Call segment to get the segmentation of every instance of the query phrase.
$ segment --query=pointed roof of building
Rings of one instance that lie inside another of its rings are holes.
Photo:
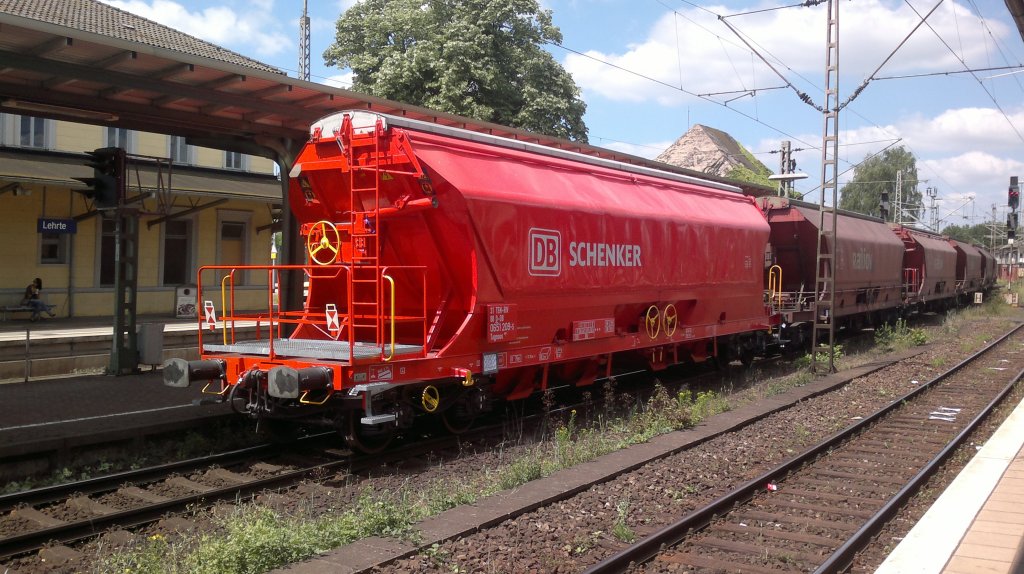
[[[658,156],[656,160],[680,167],[722,177],[728,177],[739,167],[757,174],[769,175],[772,171],[751,155],[742,145],[726,132],[700,124],[696,124]]]

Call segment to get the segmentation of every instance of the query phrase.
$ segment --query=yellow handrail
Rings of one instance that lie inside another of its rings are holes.
[[[776,264],[770,267],[769,272],[769,286],[770,298],[777,296],[778,300],[777,304],[781,307],[782,301],[782,267]]]
[[[233,278],[233,270],[230,274],[225,274],[221,281],[222,309],[226,312],[227,308],[226,299],[226,292],[225,283],[231,278]],[[223,319],[222,324],[223,344],[228,345],[227,332],[227,321]]]
[[[390,354],[385,355],[382,357],[385,362],[391,360],[395,353],[395,329],[396,307],[395,283],[393,277],[382,273],[382,278],[388,281],[391,286],[391,297],[390,295],[391,309],[390,342]]]

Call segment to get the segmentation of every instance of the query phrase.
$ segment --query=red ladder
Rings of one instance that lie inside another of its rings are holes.
[[[351,271],[348,276],[349,312],[352,318],[349,342],[373,342],[380,350],[382,359],[390,359],[385,336],[385,312],[379,235],[380,225],[381,139],[385,136],[383,123],[379,118],[371,131],[361,128],[358,134],[347,115],[342,126],[342,131],[346,157],[349,164],[349,225],[351,245]]]

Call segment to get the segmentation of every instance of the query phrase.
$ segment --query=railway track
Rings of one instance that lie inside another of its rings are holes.
[[[644,563],[643,571],[838,572],[847,567],[860,550],[1010,392],[1024,373],[1024,332],[1018,327],[950,370],[895,401],[883,409],[669,525],[589,568],[587,574],[621,572]]]
[[[335,448],[340,441],[333,431],[311,436],[288,445],[266,444],[215,455],[119,473],[101,477],[0,496],[0,562],[27,555],[53,544],[73,545],[113,529],[131,529],[155,522],[169,515],[179,514],[222,501],[236,501],[270,489],[285,489],[310,478],[337,475],[357,475],[365,470],[421,456],[437,457],[446,451],[457,457],[460,441],[473,440],[498,443],[504,440],[507,423],[500,422],[477,427],[462,435],[446,435],[416,441],[373,456],[363,456]],[[519,423],[540,424],[545,414],[521,414]],[[548,410],[547,417],[584,406],[578,402]],[[709,375],[701,374],[687,380],[699,380]]]
[[[114,529],[132,529],[156,522],[170,515],[182,514],[223,501],[243,499],[269,489],[284,489],[310,478],[341,474],[356,475],[365,469],[428,454],[433,455],[446,449],[458,452],[457,442],[491,435],[499,442],[504,439],[501,431],[508,426],[500,423],[475,429],[458,437],[447,435],[398,448],[381,455],[363,458],[329,448],[338,444],[336,433],[323,433],[333,437],[333,443],[292,447],[288,462],[267,462],[284,456],[281,445],[262,445],[222,454],[125,472],[98,478],[0,496],[0,561],[28,555],[54,544],[73,545]],[[583,407],[583,403],[561,405],[542,414],[521,415],[520,423],[533,420],[537,424],[546,416],[558,416]],[[717,373],[699,372],[671,382],[672,386],[685,383],[696,384],[717,377]],[[641,392],[656,383],[653,379],[633,387]],[[317,451],[334,453],[326,456],[302,454]],[[617,374],[619,378],[638,376],[638,372]],[[305,440],[316,441],[321,434]]]
[[[349,460],[331,460],[327,457],[304,465],[293,464],[278,445],[264,445],[221,454],[115,474],[99,478],[32,490],[0,497],[0,509],[5,513],[0,520],[0,560],[35,551],[50,543],[69,543],[93,536],[113,527],[134,527],[158,520],[166,514],[183,511],[193,505],[206,504],[247,496],[264,489],[289,485],[316,473],[343,467]],[[259,461],[269,459],[283,459],[278,465]]]

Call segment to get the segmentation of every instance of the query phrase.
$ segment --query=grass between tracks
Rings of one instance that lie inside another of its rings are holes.
[[[499,491],[512,488],[619,449],[649,440],[660,434],[692,426],[708,416],[731,409],[729,399],[712,391],[692,395],[688,390],[673,396],[660,387],[644,405],[602,405],[595,410],[603,414],[581,424],[574,410],[564,422],[554,425],[550,439],[524,449],[510,451],[504,463],[466,475],[458,482],[447,478],[428,483],[406,484],[392,491],[364,490],[355,503],[331,505],[331,488],[293,505],[287,510],[273,510],[254,503],[239,503],[226,512],[213,512],[208,516],[215,527],[197,536],[172,539],[159,535],[136,541],[129,546],[102,553],[91,569],[96,572],[143,573],[247,573],[264,572],[369,536],[413,537],[414,523],[459,505],[470,504]],[[938,330],[939,336],[961,336],[964,345],[979,346],[979,342],[961,333],[975,319],[1004,315],[1010,308],[999,298],[993,297],[984,305],[949,314]],[[881,351],[900,350],[927,342],[925,332],[902,323],[876,331],[876,344]],[[801,371],[768,382],[762,396],[769,396],[812,381],[813,376]],[[613,533],[622,541],[634,534],[621,524]],[[626,406],[630,416],[612,417],[611,413]],[[851,367],[856,360],[844,360],[840,368]],[[796,362],[809,364],[809,356]]]
[[[239,503],[228,511],[210,514],[215,528],[195,538],[169,538],[159,534],[132,543],[129,547],[104,552],[92,569],[97,572],[142,573],[242,573],[263,572],[369,536],[411,536],[413,523],[460,505],[469,504],[494,493],[517,486],[664,433],[694,425],[705,418],[728,409],[728,400],[711,390],[694,394],[685,390],[673,396],[660,386],[645,404],[632,408],[629,416],[615,417],[599,415],[587,425],[580,424],[575,410],[568,414],[568,419],[554,426],[550,439],[509,453],[507,461],[493,468],[485,468],[454,483],[449,477],[425,485],[408,483],[393,492],[365,490],[355,503],[339,509],[331,506],[329,494],[299,502],[289,511],[275,511],[254,503]],[[622,396],[609,391],[618,404],[603,405],[596,410],[610,413],[624,405]]]

